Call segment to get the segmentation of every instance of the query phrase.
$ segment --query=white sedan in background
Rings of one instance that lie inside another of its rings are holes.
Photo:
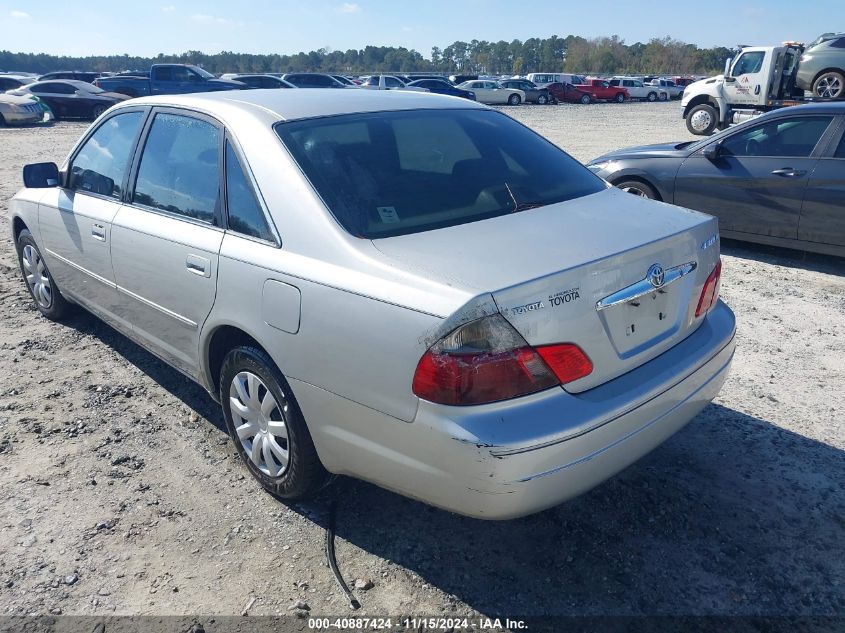
[[[488,80],[470,80],[459,84],[458,87],[462,89],[471,91],[476,94],[477,101],[486,104],[501,104],[518,105],[525,101],[525,94],[523,90],[506,88],[496,81]]]
[[[372,75],[365,80],[359,88],[374,90],[404,90],[418,92],[430,92],[425,88],[410,86],[406,85],[402,80],[395,76],[383,75]]]

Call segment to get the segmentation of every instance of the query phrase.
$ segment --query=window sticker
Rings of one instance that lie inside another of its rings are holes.
[[[389,206],[387,207],[377,207],[377,211],[383,223],[397,223],[401,221],[394,207]]]

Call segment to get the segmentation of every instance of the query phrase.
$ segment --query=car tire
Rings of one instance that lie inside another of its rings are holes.
[[[627,180],[615,184],[616,187],[628,193],[642,197],[652,199],[658,199],[656,191],[648,184],[638,180]]]
[[[618,93],[615,97],[614,99],[616,103],[622,103],[625,101],[625,97],[623,93]]]
[[[712,106],[708,104],[699,104],[691,109],[687,114],[685,118],[686,126],[689,132],[695,135],[706,136],[712,134],[719,124],[719,119],[717,110]]]
[[[43,316],[54,321],[61,321],[71,313],[73,306],[63,297],[51,275],[42,257],[39,249],[29,229],[23,229],[18,236],[17,245],[17,252],[19,265],[23,280],[36,307]]]
[[[92,121],[98,118],[107,110],[109,106],[102,105],[98,104],[93,107],[90,114]]]
[[[513,94],[509,96],[508,100],[508,104],[514,106],[519,105],[521,102],[521,98],[518,94]]]
[[[660,93],[659,98],[660,101],[664,102],[668,100],[668,96],[667,93]]]
[[[647,100],[650,102],[655,102],[657,99],[657,93],[653,92],[649,92],[647,96]]]
[[[545,105],[549,103],[549,97],[543,94],[538,95],[537,103],[540,105]]]
[[[586,105],[590,104],[592,101],[590,95],[584,94],[580,99],[580,103]]]
[[[286,380],[276,365],[264,350],[251,346],[238,346],[228,352],[223,362],[220,377],[219,393],[227,428],[238,453],[249,471],[262,487],[276,497],[288,500],[302,499],[312,495],[324,487],[330,479],[318,456],[302,413]],[[272,402],[265,400],[269,396]]]
[[[813,97],[837,99],[845,96],[845,76],[842,72],[832,71],[825,71],[818,76],[814,81],[812,87]]]
[[[7,126],[4,118],[2,114],[0,114],[0,128]]]

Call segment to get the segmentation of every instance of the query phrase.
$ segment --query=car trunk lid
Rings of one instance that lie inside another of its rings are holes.
[[[574,200],[487,220],[416,234],[373,241],[375,247],[405,269],[478,294],[491,293],[501,313],[532,346],[568,342],[578,344],[593,362],[593,373],[566,385],[567,391],[580,392],[617,377],[664,352],[691,333],[702,321],[695,317],[696,303],[705,281],[718,259],[717,226],[714,217],[640,198],[612,189]],[[658,274],[655,264],[663,270],[662,286],[648,280]]]

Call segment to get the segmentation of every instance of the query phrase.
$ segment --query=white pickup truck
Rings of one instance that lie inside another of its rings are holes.
[[[694,135],[710,135],[717,129],[722,129],[776,108],[814,101],[825,101],[830,99],[804,98],[804,91],[796,86],[795,78],[804,46],[796,42],[785,42],[780,46],[756,47],[743,47],[734,58],[727,60],[724,74],[699,81],[686,86],[681,103],[682,113],[688,130]]]

